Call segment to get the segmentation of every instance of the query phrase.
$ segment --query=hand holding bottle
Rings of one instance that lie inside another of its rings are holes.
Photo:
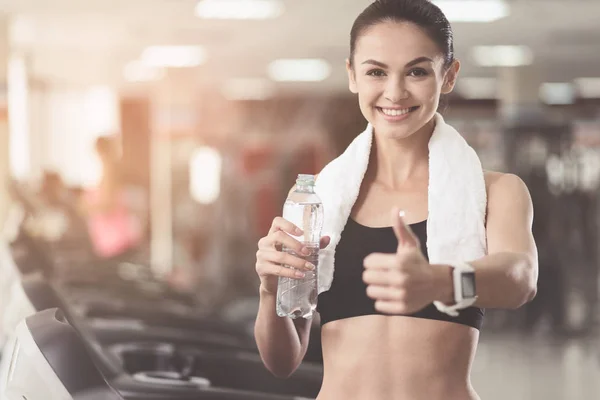
[[[292,236],[299,236],[303,234],[302,230],[290,222],[281,217],[276,217],[273,221],[272,225],[267,235],[258,241],[258,250],[256,254],[256,271],[261,281],[261,289],[273,294],[277,293],[278,277],[286,277],[296,279],[300,279],[304,277],[303,271],[311,271],[315,267],[303,259],[282,250],[284,247],[300,255],[308,255],[310,250]],[[323,236],[320,242],[320,248],[324,248],[329,244],[330,238],[327,236]],[[290,265],[292,268],[285,267]]]

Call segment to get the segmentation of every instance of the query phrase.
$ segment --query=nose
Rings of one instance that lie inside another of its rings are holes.
[[[399,78],[397,79],[389,79],[387,84],[385,88],[384,97],[392,103],[396,103],[400,101],[409,97],[409,95],[404,79]]]

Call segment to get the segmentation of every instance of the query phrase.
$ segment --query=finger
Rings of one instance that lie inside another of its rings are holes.
[[[394,231],[398,240],[398,248],[415,247],[419,247],[419,241],[418,239],[410,227],[405,223],[404,218],[404,212],[398,208],[394,206],[392,213]]]
[[[311,263],[305,260],[287,253],[273,250],[260,250],[257,254],[257,258],[259,262],[265,261],[276,264],[288,266],[298,269],[307,271],[314,270],[315,266]]]
[[[404,292],[401,290],[394,287],[378,285],[369,285],[367,288],[367,296],[375,300],[390,301],[400,301],[404,299]]]
[[[383,270],[391,269],[397,267],[397,259],[396,254],[376,253],[370,253],[363,261],[363,266],[367,269],[385,269]]]
[[[266,262],[258,263],[256,269],[259,276],[272,276],[285,277],[295,279],[300,279],[306,277],[304,272],[284,267],[284,266]]]
[[[322,236],[320,240],[320,249],[324,249],[325,248],[330,244],[331,240],[332,239],[328,236]]]
[[[396,301],[380,300],[375,301],[375,309],[381,313],[390,314],[408,314],[409,312],[405,304],[401,302]]]
[[[364,271],[362,275],[363,282],[368,285],[375,285],[386,286],[391,284],[390,279],[390,274],[388,270],[374,269],[370,269]]]
[[[289,221],[281,217],[276,217],[273,221],[272,225],[269,231],[269,235],[277,231],[283,231],[295,236],[299,236],[303,234],[303,231],[298,227]]]
[[[282,231],[278,231],[269,235],[267,241],[263,244],[266,244],[265,248],[275,248],[280,250],[280,246],[284,247],[294,252],[295,254],[307,256],[311,254],[311,250],[302,243],[290,236],[286,233]]]

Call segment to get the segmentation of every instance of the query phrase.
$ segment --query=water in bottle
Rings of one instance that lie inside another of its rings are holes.
[[[295,319],[300,317],[305,318],[311,318],[316,307],[318,291],[317,281],[318,273],[318,256],[320,245],[320,240],[324,217],[323,205],[314,190],[315,179],[313,175],[298,175],[295,189],[286,200],[283,211],[283,218],[291,222],[304,231],[302,235],[293,237],[302,243],[310,250],[310,254],[306,256],[284,247],[283,251],[312,263],[316,268],[312,271],[303,271],[306,277],[298,279],[279,277],[276,308],[277,314],[282,317],[286,316]],[[292,268],[290,265],[285,267]]]

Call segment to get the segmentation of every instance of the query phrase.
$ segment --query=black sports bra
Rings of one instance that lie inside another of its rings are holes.
[[[372,252],[389,253],[394,253],[397,248],[398,242],[392,227],[374,228],[364,226],[349,218],[336,249],[335,265],[333,281],[329,290],[319,294],[317,308],[323,325],[331,321],[347,318],[366,315],[384,315],[374,309],[374,300],[368,297],[366,293],[366,284],[362,281],[363,265],[363,259]],[[422,310],[408,316],[413,317],[453,322],[481,329],[485,309],[471,307],[461,310],[458,317],[452,317],[437,310],[434,305],[430,304]],[[426,245],[427,238],[426,221],[411,225],[411,229],[418,237],[421,243],[423,254],[428,257]]]

